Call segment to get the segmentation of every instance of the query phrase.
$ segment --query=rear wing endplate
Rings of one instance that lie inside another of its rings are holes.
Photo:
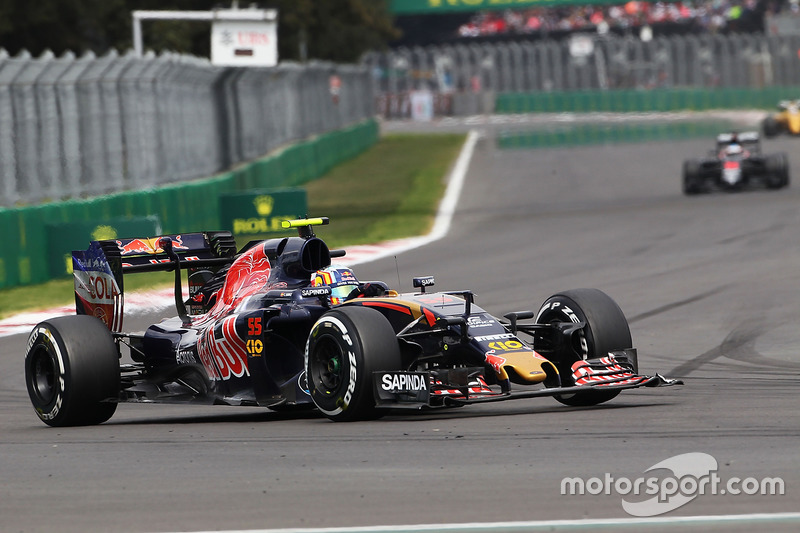
[[[169,235],[154,237],[92,241],[86,250],[72,252],[76,307],[77,314],[89,314],[99,317],[112,332],[121,332],[124,304],[124,274],[138,272],[171,271],[184,264],[190,275],[195,271],[204,268],[216,269],[232,262],[236,252],[236,244],[230,232],[207,232]],[[163,250],[164,244],[170,250]],[[180,263],[175,262],[176,256]]]

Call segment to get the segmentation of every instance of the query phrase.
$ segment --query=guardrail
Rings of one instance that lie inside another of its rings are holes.
[[[800,95],[800,87],[773,87],[760,88],[720,88],[710,89],[702,88],[635,90],[579,91],[515,93],[498,94],[495,103],[495,113],[514,113],[571,112],[579,113],[594,112],[668,112],[682,110],[737,109],[774,109],[780,99],[797,99]]]
[[[122,235],[114,227],[116,221],[156,217],[164,234],[221,229],[218,198],[222,193],[261,188],[274,188],[298,185],[319,177],[337,163],[350,159],[376,142],[379,135],[379,126],[373,118],[351,127],[326,133],[207,179],[133,191],[121,192],[90,198],[47,203],[34,206],[0,209],[0,232],[3,236],[3,244],[0,248],[0,288],[4,288],[43,282],[53,278],[55,272],[63,272],[63,263],[54,268],[51,263],[70,251],[69,242],[54,238],[51,228],[66,224],[85,223],[86,234],[73,236],[84,246],[91,238],[142,237],[146,235]]]
[[[131,53],[121,56],[113,51],[99,58],[91,53],[78,57],[70,53],[56,58],[51,52],[34,59],[26,51],[12,58],[0,49],[0,205],[6,207],[140,189],[205,177],[261,156],[278,147],[363,121],[373,116],[371,75],[365,67],[318,62],[304,65],[285,63],[273,68],[229,68],[212,66],[206,59],[174,54],[150,55],[140,58]]]
[[[623,122],[595,122],[551,124],[527,131],[516,130],[500,132],[497,137],[497,146],[502,149],[515,149],[548,148],[570,146],[584,146],[600,144],[615,144],[660,141],[682,140],[696,138],[712,139],[721,132],[733,129],[730,121],[723,120],[662,122],[658,121],[636,122],[632,120]]]

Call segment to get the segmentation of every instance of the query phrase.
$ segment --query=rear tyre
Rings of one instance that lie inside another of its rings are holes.
[[[765,162],[766,172],[766,186],[771,189],[776,189],[788,186],[789,182],[789,169],[788,158],[785,153],[779,153],[767,157]]]
[[[120,389],[119,351],[111,333],[102,321],[91,315],[75,315],[55,318],[42,322],[36,326],[30,336],[25,359],[25,369],[26,383],[30,398],[39,418],[46,424],[57,427],[99,424],[108,420],[115,412]]]
[[[536,319],[536,323],[571,322],[582,322],[586,324],[581,333],[574,338],[575,346],[551,357],[551,361],[556,365],[562,377],[562,383],[572,384],[572,365],[582,359],[604,357],[611,351],[632,348],[632,341],[627,320],[617,303],[602,291],[595,289],[574,289],[553,295],[542,304]],[[556,400],[566,405],[575,406],[590,406],[611,400],[619,394],[620,390],[595,391],[555,396]],[[638,372],[638,360],[632,360],[634,372]]]
[[[790,167],[788,157],[786,153],[780,153],[781,163],[781,187],[788,187],[790,182]]]
[[[762,130],[765,137],[770,138],[774,137],[779,134],[780,128],[779,124],[772,115],[767,117],[762,120]]]
[[[378,310],[357,306],[345,306],[325,313],[313,327],[306,346],[307,374],[309,392],[315,404],[324,415],[335,421],[349,421],[370,419],[380,416],[381,411],[375,407],[376,400],[373,389],[373,372],[380,370],[397,370],[401,368],[401,358],[399,346],[395,333],[389,322]]]
[[[704,184],[701,172],[701,165],[699,161],[693,160],[688,160],[683,162],[683,193],[686,195],[694,195],[704,192]]]

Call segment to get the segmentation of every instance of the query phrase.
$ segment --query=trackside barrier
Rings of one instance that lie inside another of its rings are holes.
[[[503,149],[524,148],[547,148],[563,146],[576,146],[602,144],[613,144],[658,141],[697,138],[711,139],[721,132],[732,129],[729,121],[706,121],[708,122],[642,123],[596,123],[574,124],[522,132],[517,131],[499,133],[497,140],[498,147]]]
[[[780,99],[797,99],[800,94],[800,88],[787,86],[780,87],[750,88],[669,89],[543,92],[529,93],[501,93],[497,95],[495,107],[497,113],[505,114],[528,113],[555,113],[572,112],[577,113],[600,112],[669,112],[683,110],[700,111],[714,109],[774,109]]]
[[[433,91],[435,101],[450,98],[452,106],[434,106],[435,114],[463,116],[492,113],[497,95],[537,95],[533,97],[502,96],[499,112],[636,111],[706,108],[713,106],[738,107],[754,101],[743,97],[735,88],[747,88],[758,93],[763,88],[800,87],[800,35],[774,35],[767,33],[708,32],[658,36],[646,41],[628,32],[624,35],[583,33],[580,54],[565,29],[544,35],[465,40],[455,44],[440,44],[421,47],[402,47],[366,54],[362,61],[374,75],[374,93],[379,113],[388,118],[411,118],[410,96],[416,91]],[[775,93],[765,98],[765,107],[774,106]],[[497,4],[524,3],[495,0]],[[509,100],[520,100],[511,106]]]
[[[118,193],[91,198],[0,210],[0,234],[4,235],[0,250],[0,289],[43,282],[53,279],[48,240],[48,228],[60,225],[84,223],[84,240],[87,244],[91,237],[89,229],[121,219],[156,216],[160,222],[163,233],[179,233],[221,229],[219,198],[222,194],[253,189],[269,189],[296,186],[321,176],[332,167],[371,147],[379,138],[379,126],[373,118],[353,126],[326,134],[284,149],[211,178],[150,189]],[[141,236],[119,234],[119,238]]]
[[[121,55],[113,50],[100,57],[90,52],[78,57],[69,51],[59,57],[48,51],[35,58],[25,50],[12,57],[0,47],[0,207],[9,207],[151,188],[205,178],[257,158],[280,147],[324,133],[337,131],[372,117],[373,76],[366,67],[314,61],[302,64],[287,62],[268,68],[218,67],[201,58],[170,53],[137,55],[132,52]],[[333,79],[338,84],[335,96],[330,89]]]

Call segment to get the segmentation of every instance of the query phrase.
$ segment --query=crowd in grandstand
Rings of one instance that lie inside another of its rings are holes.
[[[594,31],[626,30],[646,26],[657,27],[661,25],[680,26],[695,30],[701,29],[714,32],[731,31],[760,31],[764,9],[778,9],[784,6],[797,9],[797,1],[786,3],[777,0],[768,6],[757,0],[689,0],[677,2],[647,2],[632,0],[618,5],[596,5],[540,7],[521,10],[489,11],[477,13],[471,20],[459,28],[458,33],[461,38],[499,36],[513,34],[530,34],[587,30]]]

